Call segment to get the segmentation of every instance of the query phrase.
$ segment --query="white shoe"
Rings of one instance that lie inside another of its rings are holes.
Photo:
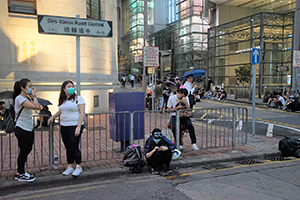
[[[76,177],[80,175],[80,174],[83,170],[81,166],[77,165],[76,164],[76,168],[72,174],[72,176],[75,176]]]
[[[185,149],[184,148],[181,144],[178,149],[181,150]]]
[[[73,173],[74,172],[74,168],[69,166],[68,166],[66,170],[61,174],[65,175],[69,175]]]
[[[192,145],[193,149],[194,150],[199,150],[199,149],[195,143]]]

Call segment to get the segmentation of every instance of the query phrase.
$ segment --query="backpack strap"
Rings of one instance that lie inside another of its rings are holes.
[[[16,123],[21,113],[24,108],[23,105],[21,109],[22,110],[20,110],[16,119],[15,118],[15,123]]]

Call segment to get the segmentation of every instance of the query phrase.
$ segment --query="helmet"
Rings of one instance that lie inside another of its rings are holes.
[[[174,149],[173,151],[172,149],[172,160],[176,160],[181,154],[181,153],[178,149]]]

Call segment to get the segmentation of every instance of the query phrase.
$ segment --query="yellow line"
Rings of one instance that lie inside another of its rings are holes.
[[[223,116],[222,114],[218,119],[220,120]]]
[[[249,165],[240,165],[226,168],[222,169],[213,169],[201,171],[199,171],[188,173],[181,174],[178,176],[175,175],[163,178],[168,179],[174,178],[187,176],[199,174],[207,173],[215,171],[223,171],[227,170],[243,168],[248,167],[262,165],[272,164],[279,163],[288,162],[299,161],[300,159],[300,158],[295,158],[295,159],[283,161],[273,161],[265,160],[264,163],[260,163]]]
[[[203,119],[208,113],[206,113],[202,116],[201,117],[200,119]]]

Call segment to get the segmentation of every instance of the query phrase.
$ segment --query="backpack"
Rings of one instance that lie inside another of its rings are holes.
[[[285,136],[284,138],[279,141],[279,145],[278,147],[281,152],[283,155],[284,156],[292,156],[299,157],[299,151],[296,151],[300,149],[300,141],[299,139],[295,139]]]
[[[134,173],[141,173],[142,171],[142,169],[140,169],[146,165],[146,164],[143,158],[143,154],[140,146],[134,145],[130,146],[132,147],[127,148],[124,154],[123,161],[124,166],[129,167],[130,170]]]
[[[13,133],[14,131],[15,126],[16,122],[18,119],[24,107],[22,107],[16,119],[17,120],[13,120],[15,119],[15,114],[14,105],[11,104],[9,109],[7,109],[4,116],[3,117],[3,127],[5,128],[5,132],[8,133]]]

